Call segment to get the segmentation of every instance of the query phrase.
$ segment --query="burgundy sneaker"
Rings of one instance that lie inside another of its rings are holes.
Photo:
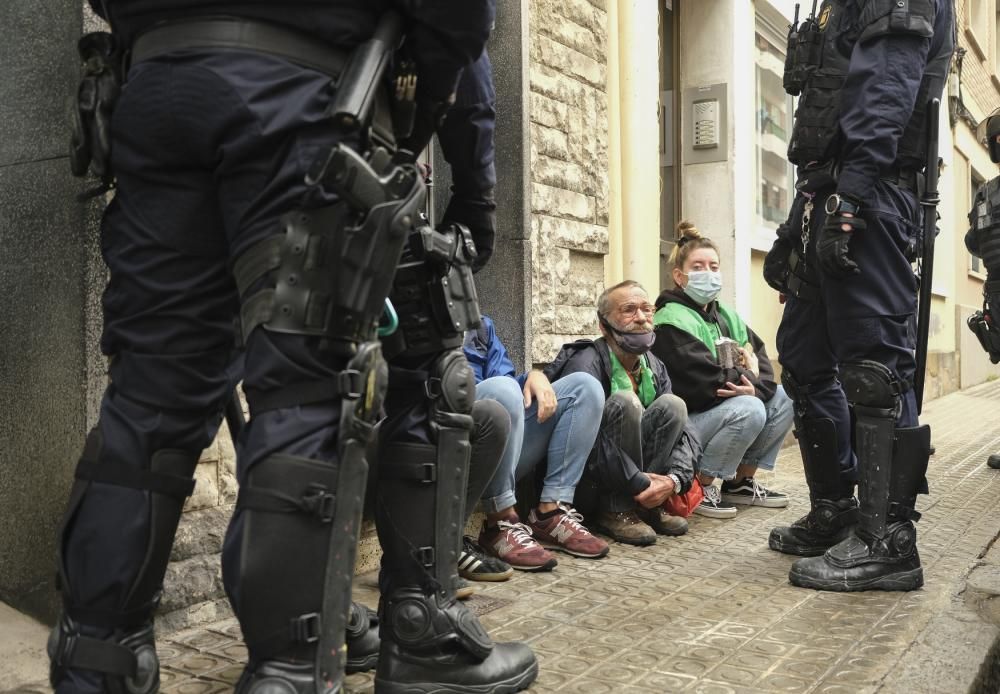
[[[568,504],[560,503],[557,509],[544,514],[535,509],[531,510],[528,517],[528,524],[534,536],[543,547],[562,551],[577,557],[598,559],[606,556],[609,551],[608,543],[590,533],[582,524],[583,516]]]
[[[484,523],[478,539],[479,545],[488,553],[502,560],[515,569],[525,571],[547,571],[555,567],[558,562],[554,555],[533,539],[531,529],[523,523],[501,520],[493,528]]]

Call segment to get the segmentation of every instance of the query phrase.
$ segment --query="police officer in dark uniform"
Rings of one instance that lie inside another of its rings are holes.
[[[1000,177],[995,177],[982,185],[977,192],[973,206],[969,214],[970,227],[965,237],[965,245],[971,254],[982,259],[987,272],[987,277],[984,287],[984,302],[983,309],[970,316],[967,322],[969,327],[979,340],[983,348],[988,353],[992,363],[1000,363],[1000,262]],[[1000,164],[1000,108],[982,121],[977,129],[977,138],[986,143],[992,162]],[[1000,470],[1000,454],[991,454],[988,460],[988,466]]]
[[[790,28],[785,90],[799,96],[788,156],[798,168],[797,196],[764,265],[765,280],[787,298],[777,340],[785,387],[796,403],[796,427],[811,497],[811,512],[790,526],[775,528],[768,539],[771,549],[806,557],[793,563],[789,577],[794,585],[827,590],[913,590],[923,583],[914,527],[916,494],[927,492],[925,476],[929,453],[929,427],[918,425],[914,393],[916,282],[911,263],[916,256],[922,217],[919,199],[925,155],[927,103],[942,92],[954,46],[953,3],[948,0],[827,0],[800,25]],[[858,483],[860,504],[852,495]]]
[[[110,384],[79,464],[61,535],[59,570],[65,612],[50,638],[51,682],[58,693],[147,694],[160,686],[152,622],[179,517],[200,452],[212,439],[240,374],[252,415],[236,442],[240,493],[223,551],[223,581],[247,643],[250,658],[236,691],[251,694],[340,692],[345,666],[363,670],[377,662],[376,691],[516,692],[532,682],[538,666],[526,645],[494,643],[454,594],[474,385],[460,348],[464,332],[479,315],[470,273],[477,253],[469,229],[456,223],[434,229],[420,222],[426,187],[413,162],[449,109],[461,71],[480,57],[494,17],[492,0],[420,3],[407,0],[269,1],[95,0],[92,5],[112,26],[114,38],[86,36],[79,47],[85,60],[71,160],[75,173],[89,169],[117,188],[102,223],[102,248],[109,271],[102,350],[110,356]],[[349,600],[366,467],[362,453],[383,400],[387,416],[379,447],[377,526],[384,551],[379,619]],[[449,221],[471,224],[482,239],[490,236],[491,195],[453,212]],[[398,329],[378,327],[387,293],[401,316]],[[394,91],[382,89],[387,56],[391,59]],[[120,94],[115,78],[128,65]],[[234,319],[242,356],[234,350]]]

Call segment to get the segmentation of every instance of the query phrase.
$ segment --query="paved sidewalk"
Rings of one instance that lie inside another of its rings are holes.
[[[985,620],[987,599],[1000,593],[1000,559],[990,565],[988,551],[1000,532],[1000,472],[985,467],[987,455],[1000,451],[1000,385],[994,382],[928,403],[923,420],[931,424],[936,451],[928,474],[933,495],[920,498],[919,548],[924,562],[925,588],[912,593],[824,593],[790,587],[785,576],[793,559],[768,550],[767,535],[773,525],[789,523],[806,512],[808,500],[797,449],[783,451],[776,474],[764,482],[793,496],[787,510],[750,509],[727,521],[694,517],[687,537],[661,539],[654,547],[636,548],[614,543],[609,558],[594,562],[560,555],[558,568],[549,574],[518,574],[506,583],[484,584],[470,602],[496,640],[527,639],[539,657],[542,672],[531,692],[629,693],[702,692],[706,693],[793,692],[853,693],[860,692],[965,692],[998,629]],[[245,655],[235,619],[161,638],[164,693],[195,694],[230,691]],[[371,575],[358,581],[357,597],[373,606],[378,602]],[[370,675],[349,677],[352,692],[371,691]],[[977,565],[980,569],[966,595],[966,579]],[[21,692],[48,691],[41,685],[16,689]]]

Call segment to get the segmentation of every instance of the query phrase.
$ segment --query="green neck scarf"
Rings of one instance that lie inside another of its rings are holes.
[[[646,356],[642,355],[639,362],[640,366],[640,374],[637,394],[643,406],[648,407],[655,399],[656,395],[651,370],[648,365],[648,360]],[[613,393],[624,390],[635,392],[633,382],[628,373],[610,348],[609,353],[612,368],[611,381],[611,392]]]

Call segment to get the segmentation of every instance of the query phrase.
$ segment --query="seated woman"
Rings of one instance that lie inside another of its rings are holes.
[[[766,488],[754,479],[757,469],[773,470],[779,449],[793,422],[792,401],[774,380],[774,373],[763,343],[733,309],[717,301],[722,285],[718,247],[708,238],[703,238],[690,221],[678,224],[678,240],[670,258],[675,289],[664,290],[657,299],[654,326],[656,338],[651,351],[667,365],[675,393],[686,402],[690,421],[704,446],[698,477],[705,489],[705,498],[694,513],[715,518],[735,517],[737,504],[778,508],[787,506],[788,496]],[[735,341],[734,351],[717,342],[726,338]],[[713,484],[716,478],[722,478],[721,490]]]

